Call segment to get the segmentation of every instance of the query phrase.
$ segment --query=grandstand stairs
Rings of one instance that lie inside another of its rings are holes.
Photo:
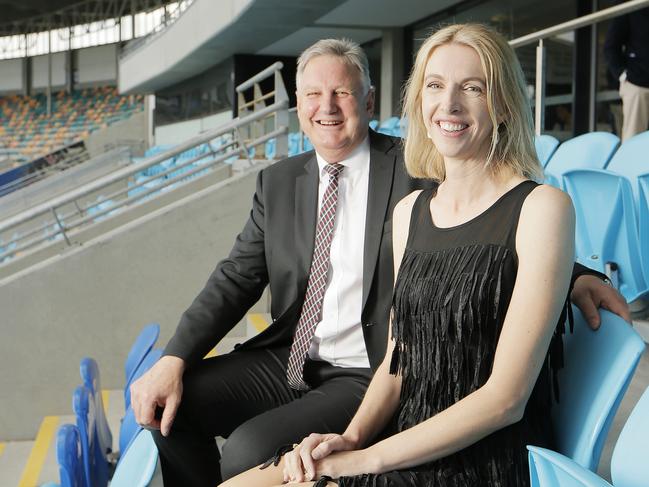
[[[42,420],[35,438],[29,441],[21,441],[3,442],[0,438],[0,487],[36,487],[49,482],[59,482],[59,476],[56,455],[56,432],[61,425],[69,423],[74,424],[75,419],[73,415],[47,415]],[[267,327],[270,321],[270,315],[263,313],[250,313],[246,316],[245,325],[245,336],[231,334],[224,338],[207,356],[227,353],[233,349],[234,345],[254,336]],[[124,397],[122,389],[102,390],[102,397],[113,438],[113,450],[118,451],[118,438],[121,418],[124,414]],[[162,487],[159,464],[150,487]],[[217,439],[217,443],[221,443],[221,439]],[[69,396],[73,397],[71,389]]]

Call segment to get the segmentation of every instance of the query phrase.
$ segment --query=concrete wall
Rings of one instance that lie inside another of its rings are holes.
[[[0,94],[18,93],[24,91],[24,65],[23,67],[24,60],[23,58],[16,59],[0,60]]]
[[[125,146],[130,147],[133,156],[139,157],[143,155],[147,145],[145,141],[149,140],[148,125],[148,115],[144,109],[143,111],[132,115],[128,118],[114,123],[105,128],[96,131],[90,134],[85,141],[86,147],[90,153],[91,157],[95,157],[114,147]]]
[[[54,89],[60,89],[65,87],[68,79],[67,71],[68,67],[68,52],[59,52],[51,54],[51,87]],[[41,91],[47,88],[49,79],[49,64],[48,55],[40,55],[32,57],[32,88]]]
[[[98,361],[102,375],[102,387],[112,389],[124,387],[123,366],[129,347],[143,325],[152,321],[160,322],[162,330],[159,345],[165,344],[172,335],[180,315],[200,289],[217,261],[227,255],[235,236],[242,228],[249,211],[256,175],[254,171],[207,188],[86,244],[0,282],[0,337],[0,437],[4,440],[33,439],[43,415],[70,414],[72,390],[80,382],[78,370],[79,360],[85,356],[92,356]],[[265,299],[255,309],[265,311]],[[245,335],[242,326],[234,334]]]

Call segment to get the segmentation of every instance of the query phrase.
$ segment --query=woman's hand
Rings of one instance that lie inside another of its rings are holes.
[[[358,444],[355,441],[343,435],[335,434],[323,434],[313,433],[306,438],[290,452],[285,455],[284,470],[284,481],[295,481],[300,482],[314,480],[316,473],[316,462],[328,457],[333,452],[354,450]]]

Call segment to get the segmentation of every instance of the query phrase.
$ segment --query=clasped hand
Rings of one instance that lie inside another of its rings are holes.
[[[306,438],[290,452],[284,456],[283,482],[301,482],[315,480],[325,475],[335,479],[345,475],[354,475],[369,471],[369,466],[365,464],[365,450],[356,450],[356,443],[343,435],[335,434],[323,434],[313,433]]]

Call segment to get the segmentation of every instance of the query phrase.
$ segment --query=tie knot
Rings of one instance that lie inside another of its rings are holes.
[[[326,164],[325,169],[331,177],[331,178],[336,179],[340,174],[343,171],[344,167],[342,164]]]

